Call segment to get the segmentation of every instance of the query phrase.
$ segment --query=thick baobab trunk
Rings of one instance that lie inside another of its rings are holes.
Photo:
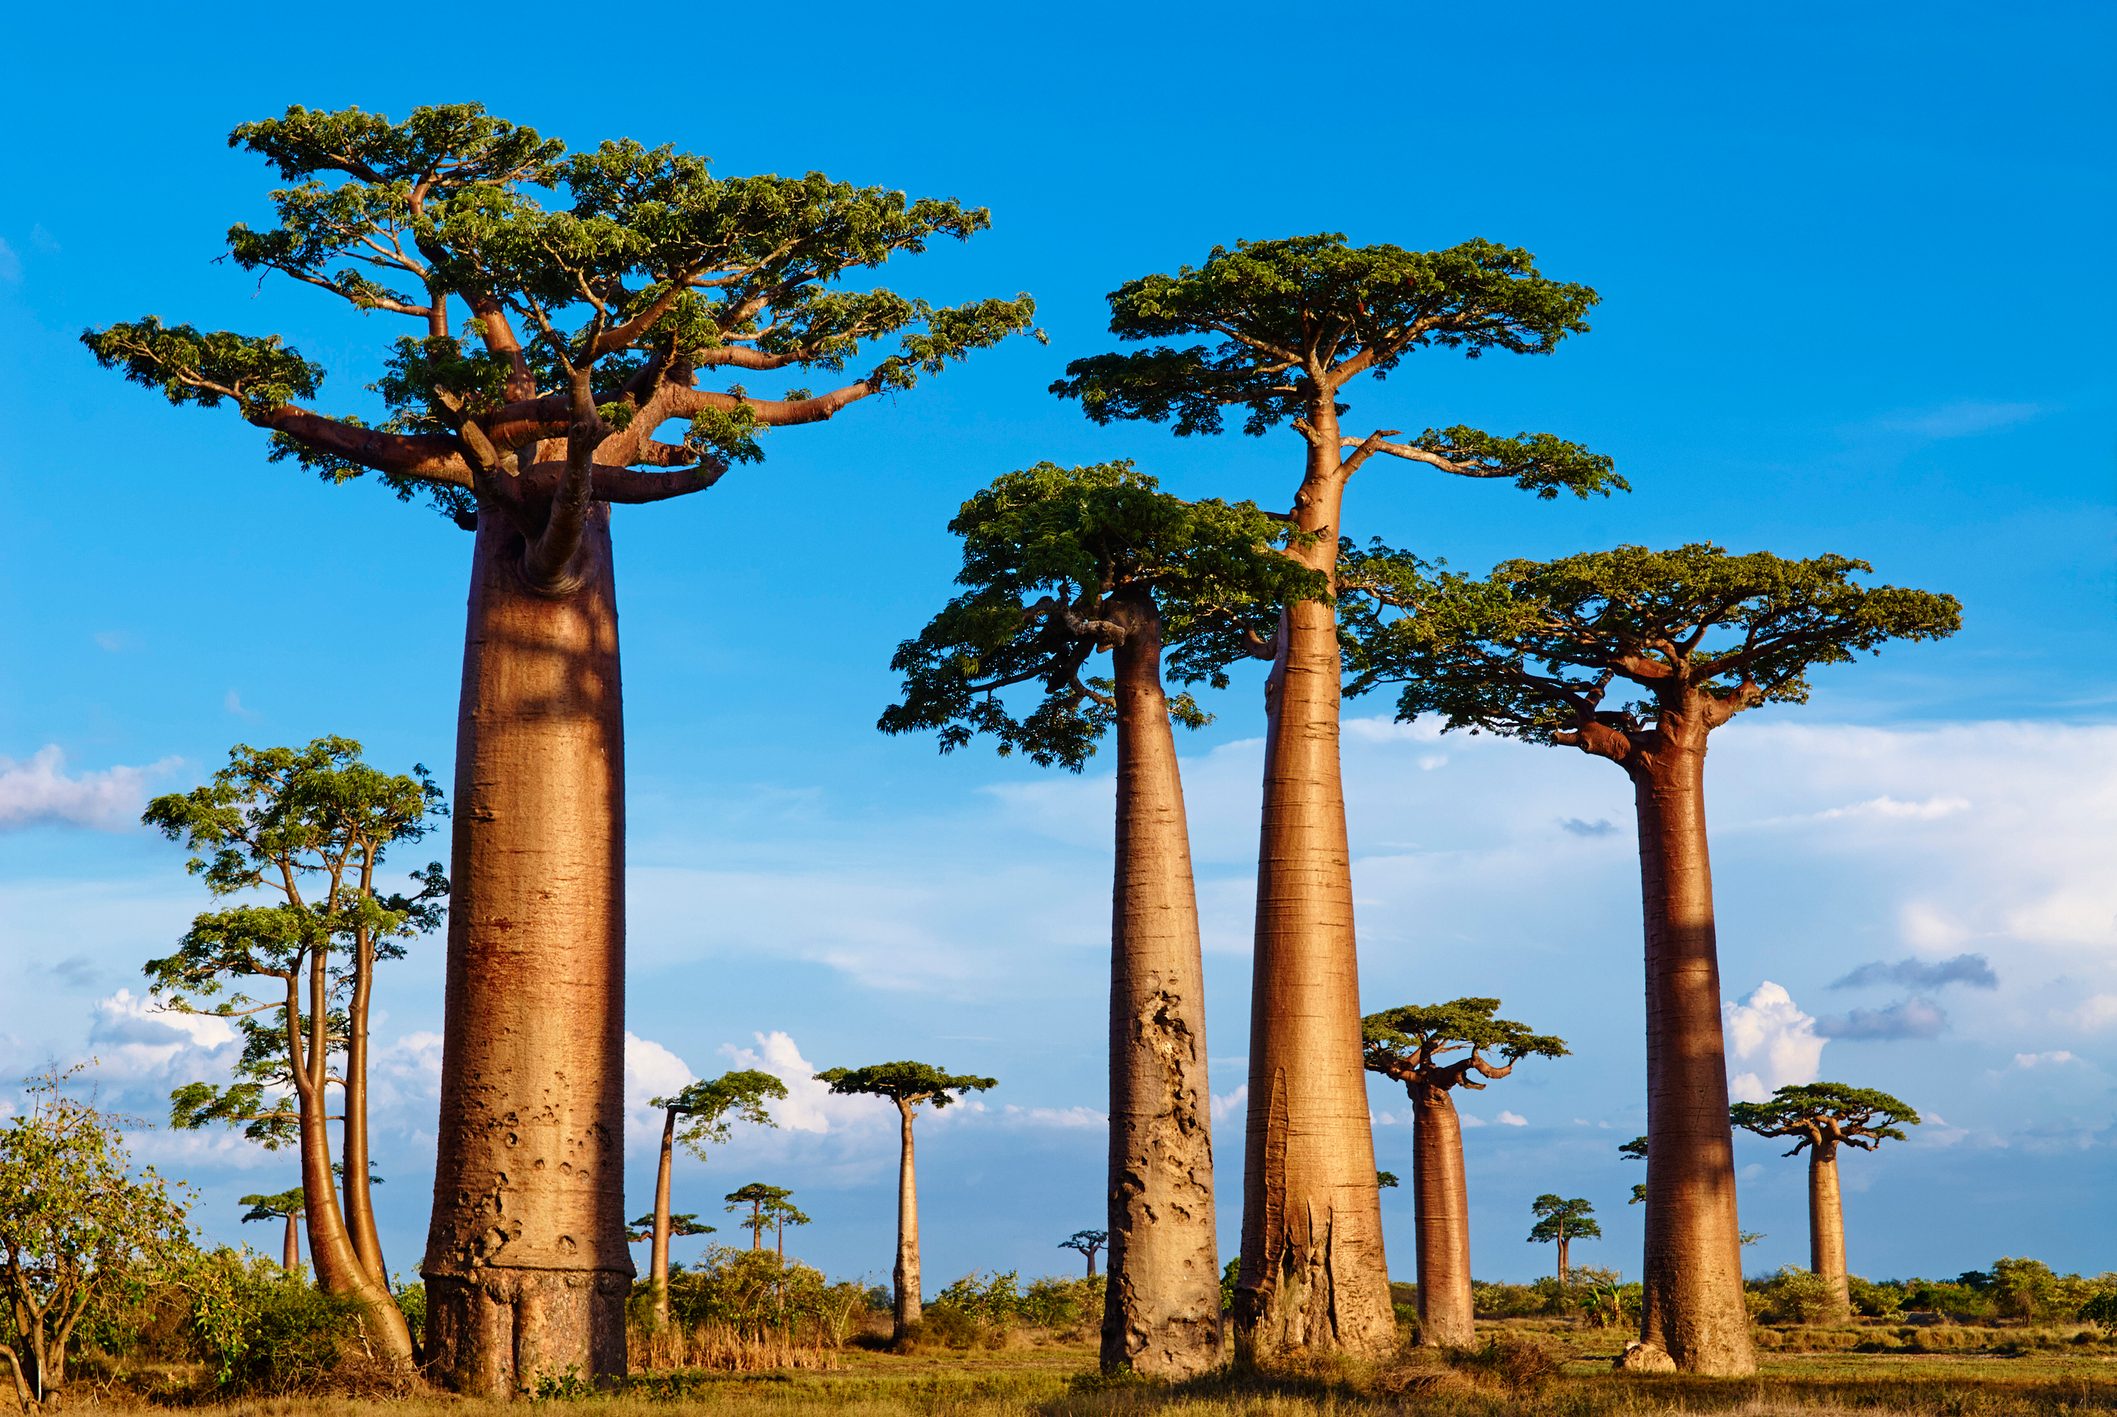
[[[671,1182],[676,1111],[666,1108],[660,1143],[651,1235],[650,1284],[653,1296],[653,1313],[656,1326],[666,1326],[670,1319],[669,1281],[669,1251],[671,1236]]]
[[[607,508],[592,507],[565,585],[540,590],[524,577],[522,536],[492,509],[480,513],[469,604],[456,774],[444,1042],[434,1208],[423,1271],[428,1283],[428,1369],[439,1382],[469,1395],[506,1396],[567,1371],[604,1383],[625,1372],[624,1304],[633,1275],[622,1213],[623,777],[618,645]]]
[[[1569,1240],[1562,1230],[1556,1243],[1557,1257],[1557,1280],[1561,1290],[1567,1288],[1569,1272]]]
[[[372,946],[363,942],[357,948],[349,1020],[343,1095],[344,1111],[341,1154],[344,1214],[350,1240],[364,1267],[377,1283],[387,1288],[389,1280],[373,1209],[368,1118],[369,1017],[373,983]]]
[[[921,1322],[923,1310],[921,1288],[913,1126],[914,1110],[910,1103],[898,1100],[901,1133],[897,1252],[893,1272],[894,1294],[893,1340],[901,1340]]]
[[[324,1293],[353,1299],[360,1307],[362,1330],[378,1356],[409,1369],[415,1356],[406,1321],[386,1287],[368,1272],[350,1238],[340,1206],[331,1165],[327,1113],[321,1084],[299,1090],[301,1171],[305,1203],[303,1212],[316,1284]]]
[[[1237,1358],[1250,1363],[1292,1349],[1341,1349],[1358,1356],[1379,1356],[1395,1344],[1363,1062],[1349,855],[1339,760],[1340,653],[1332,607],[1305,600],[1284,611],[1268,703],[1254,957],[1241,1271],[1235,1302]],[[1297,525],[1322,537],[1302,554],[1320,570],[1334,565],[1341,486],[1333,406],[1325,399],[1308,415],[1317,435],[1295,511]]]
[[[1101,1367],[1163,1378],[1190,1377],[1220,1364],[1222,1333],[1200,934],[1179,766],[1160,674],[1161,634],[1158,612],[1145,592],[1117,599],[1105,612],[1127,630],[1113,651],[1117,760],[1110,1036],[1110,1113],[1107,1228],[1110,1253],[1100,1349]],[[1094,1249],[1088,1249],[1087,1272],[1095,1274]]]
[[[1091,1249],[1086,1252],[1086,1278],[1091,1279],[1096,1278],[1096,1251]]]
[[[1811,1271],[1826,1283],[1831,1297],[1825,1321],[1840,1324],[1851,1322],[1851,1308],[1845,1250],[1842,1206],[1835,1146],[1827,1142],[1812,1147],[1809,1156],[1809,1184]]]
[[[287,1214],[283,1247],[283,1268],[292,1271],[300,1266],[300,1233],[301,1215],[297,1212]]]
[[[1447,1088],[1416,1082],[1408,1088],[1412,1102],[1413,1161],[1419,1338],[1420,1346],[1468,1347],[1474,1343],[1474,1312],[1469,1253],[1467,1194],[1459,1115]]]
[[[1703,792],[1704,730],[1672,715],[1664,716],[1661,745],[1629,766],[1635,783],[1645,923],[1649,1138],[1642,1338],[1664,1348],[1682,1371],[1714,1375],[1747,1375],[1756,1365],[1743,1289],[1714,915]]]

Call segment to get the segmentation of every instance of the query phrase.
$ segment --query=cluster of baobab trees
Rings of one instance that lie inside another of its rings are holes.
[[[1232,407],[1250,435],[1289,434],[1289,509],[1172,497],[1128,464],[1014,472],[963,504],[963,591],[897,654],[906,689],[881,726],[938,732],[945,748],[984,733],[1041,761],[1077,767],[1114,727],[1118,785],[1112,955],[1108,1363],[1179,1375],[1222,1359],[1197,921],[1172,724],[1202,717],[1164,678],[1221,685],[1245,661],[1268,666],[1236,1355],[1252,1359],[1303,1348],[1375,1353],[1393,1343],[1370,1124],[1338,737],[1342,696],[1394,686],[1399,710],[1610,758],[1634,783],[1647,926],[1649,1157],[1644,1334],[1694,1372],[1747,1371],[1701,784],[1707,735],[1745,708],[1805,698],[1810,666],[1956,627],[1949,597],[1856,583],[1863,562],[1627,547],[1464,577],[1348,534],[1348,482],[1378,457],[1551,496],[1624,490],[1611,459],[1550,434],[1346,424],[1353,392],[1423,352],[1546,354],[1586,328],[1594,291],[1541,274],[1528,252],[1482,240],[1422,252],[1322,235],[1216,247],[1200,265],[1129,281],[1111,295],[1112,334],[1139,347],[1074,360],[1052,389],[1097,421],[1169,421],[1181,435],[1218,433]],[[97,359],[179,404],[231,407],[286,456],[337,482],[372,473],[474,533],[455,778],[439,1148],[426,1254],[428,1372],[462,1391],[508,1393],[546,1372],[622,1372],[628,1258],[620,1166],[624,923],[623,740],[610,509],[697,494],[760,453],[763,432],[826,420],[1032,327],[1027,295],[941,307],[870,284],[866,271],[989,224],[984,210],[808,176],[717,177],[699,157],[619,139],[579,152],[466,104],[407,117],[295,109],[232,134],[282,176],[268,224],[228,232],[237,266],[282,275],[398,326],[385,354],[380,422],[321,405],[322,370],[278,339],[139,318],[84,335]],[[831,1085],[893,1097],[905,1115],[904,1215],[911,1219],[910,1106],[862,1069]],[[915,1249],[898,1282],[899,1322],[918,1304]],[[303,1146],[312,1226],[330,1186]]]

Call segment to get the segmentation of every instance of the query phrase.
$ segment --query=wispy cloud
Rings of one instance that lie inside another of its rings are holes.
[[[1561,818],[1559,824],[1564,831],[1575,836],[1594,838],[1613,835],[1617,830],[1615,824],[1607,819],[1584,820],[1576,817]]]
[[[1930,440],[1944,440],[1985,434],[2030,421],[2048,411],[2044,406],[2033,403],[1965,399],[1925,409],[1898,411],[1873,420],[1870,426],[1881,432],[1903,434]]]
[[[2080,1029],[2095,1032],[2117,1025],[2117,993],[2100,993],[2090,997],[2067,1015],[2068,1021]]]
[[[1863,818],[1926,821],[1949,817],[1968,810],[1972,806],[1966,798],[1951,796],[1941,796],[1912,801],[1902,800],[1886,795],[1828,809],[1815,814],[1818,820],[1859,819]]]
[[[1830,985],[1834,989],[1881,984],[1892,984],[1913,988],[1931,989],[1953,984],[1989,990],[1998,988],[1998,977],[1986,956],[1978,953],[1965,953],[1943,961],[1908,959],[1892,961],[1872,961],[1860,965]]]
[[[21,282],[23,270],[19,255],[7,241],[0,239],[0,282],[12,284]]]
[[[1828,1038],[1876,1041],[1931,1038],[1945,1031],[1948,1022],[1946,1012],[1927,998],[1911,997],[1877,1009],[1855,1009],[1846,1014],[1827,1017],[1818,1023],[1819,1030]]]
[[[180,760],[172,757],[144,766],[120,766],[69,774],[62,749],[49,744],[23,762],[0,756],[0,831],[40,825],[65,825],[117,830],[135,823],[144,803],[146,783],[177,766]]]

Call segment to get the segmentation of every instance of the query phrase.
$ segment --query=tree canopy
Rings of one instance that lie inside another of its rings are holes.
[[[530,571],[546,575],[568,560],[588,502],[647,503],[708,488],[733,462],[758,458],[764,429],[827,419],[855,400],[898,389],[1031,325],[1033,302],[1025,295],[940,306],[867,285],[864,273],[940,238],[965,239],[990,225],[986,210],[823,177],[715,176],[705,158],[622,138],[580,152],[468,103],[418,107],[401,123],[353,108],[330,112],[290,107],[282,117],[239,125],[228,141],[266,160],[288,185],[271,192],[272,220],[229,230],[229,254],[242,270],[283,275],[369,313],[404,320],[375,388],[386,410],[381,422],[316,406],[325,371],[276,336],[204,330],[150,316],[89,331],[82,338],[100,362],[180,403],[233,404],[244,419],[271,432],[275,457],[292,457],[336,482],[374,470],[403,498],[421,491],[462,524],[478,504],[505,512],[531,541]],[[752,394],[740,380],[809,373],[835,376],[835,387]]]
[[[1058,1247],[1072,1249],[1092,1258],[1095,1253],[1107,1245],[1109,1238],[1109,1231],[1102,1229],[1081,1229],[1058,1243]]]
[[[996,1078],[949,1074],[926,1063],[907,1060],[870,1065],[858,1068],[833,1068],[814,1075],[828,1084],[832,1093],[881,1096],[905,1107],[925,1105],[942,1108],[974,1091],[985,1091],[997,1086]]]
[[[748,1207],[751,1215],[741,1223],[753,1232],[753,1242],[760,1243],[764,1230],[776,1226],[810,1224],[812,1219],[791,1203],[792,1189],[753,1181],[724,1196],[728,1212],[736,1212]]]
[[[714,1233],[717,1227],[700,1222],[696,1213],[672,1213],[668,1216],[670,1237],[679,1238]],[[627,1239],[634,1243],[652,1240],[654,1233],[655,1217],[651,1212],[633,1220],[627,1228]]]
[[[1594,1206],[1585,1198],[1563,1198],[1547,1192],[1532,1201],[1532,1213],[1538,1217],[1528,1237],[1529,1242],[1549,1243],[1584,1238],[1601,1238],[1599,1224],[1592,1217]]]
[[[1187,502],[1159,490],[1157,481],[1124,462],[1065,468],[1047,462],[1002,476],[966,501],[948,527],[964,543],[957,583],[965,587],[918,635],[900,644],[891,666],[904,676],[903,701],[885,710],[877,726],[890,734],[937,729],[944,753],[963,746],[981,732],[994,738],[1002,756],[1021,750],[1040,764],[1082,768],[1113,719],[1109,680],[1084,675],[1090,658],[1135,632],[1110,609],[1113,597],[1145,594],[1159,617],[1169,672],[1181,682],[1227,685],[1226,665],[1269,644],[1283,602],[1322,591],[1322,578],[1274,550],[1290,535],[1284,523],[1247,503]],[[1170,699],[1172,717],[1190,727],[1209,721],[1187,693]],[[1025,708],[1011,701],[1005,690],[1032,683],[1038,691]]]
[[[306,1198],[304,1188],[298,1186],[289,1190],[273,1194],[253,1194],[240,1197],[237,1203],[249,1208],[239,1219],[245,1223],[298,1218],[306,1213]]]
[[[1525,1024],[1495,1017],[1502,1001],[1488,998],[1460,998],[1444,1004],[1398,1007],[1368,1015],[1362,1020],[1364,1061],[1368,1070],[1411,1084],[1481,1089],[1487,1084],[1477,1079],[1505,1077],[1517,1061],[1527,1056],[1560,1057],[1569,1052],[1561,1038],[1533,1034]],[[1450,1053],[1463,1053],[1462,1058],[1442,1061]]]
[[[1309,437],[1325,436],[1310,423],[1318,404],[1336,408],[1336,393],[1359,374],[1385,378],[1406,355],[1425,347],[1452,348],[1473,359],[1490,350],[1542,355],[1587,326],[1585,315],[1599,297],[1584,285],[1545,278],[1527,251],[1477,239],[1428,253],[1387,245],[1351,246],[1339,232],[1215,246],[1203,264],[1129,281],[1110,295],[1111,333],[1126,341],[1183,341],[1074,360],[1051,392],[1078,401],[1092,421],[1172,421],[1179,436],[1221,432],[1225,408],[1245,409],[1244,432],[1255,436],[1284,424]],[[1378,451],[1458,475],[1509,479],[1547,499],[1566,489],[1582,495],[1625,487],[1607,458],[1545,433],[1501,437],[1462,426],[1430,429],[1403,441],[1392,428],[1345,438],[1347,472]]]
[[[1872,1151],[1884,1140],[1905,1140],[1904,1126],[1920,1124],[1918,1111],[1887,1092],[1822,1081],[1782,1086],[1765,1102],[1736,1102],[1730,1105],[1731,1123],[1761,1136],[1793,1139],[1788,1157],[1812,1147],[1827,1157],[1839,1144]]]
[[[787,1087],[778,1077],[757,1069],[733,1070],[714,1079],[693,1081],[671,1096],[653,1098],[650,1105],[673,1112],[679,1120],[674,1135],[691,1152],[703,1160],[708,1146],[726,1141],[736,1120],[746,1121],[759,1126],[776,1126],[766,1103],[787,1098]]]
[[[1366,550],[1346,546],[1341,559],[1341,620],[1352,694],[1399,682],[1398,718],[1439,715],[1445,729],[1485,730],[1624,760],[1636,749],[1651,745],[1672,714],[1699,715],[1707,728],[1764,703],[1805,701],[1813,667],[1844,662],[1894,639],[1923,640],[1951,635],[1960,624],[1960,606],[1953,596],[1855,581],[1873,570],[1867,562],[1833,554],[1793,560],[1762,552],[1736,555],[1702,542],[1663,552],[1631,545],[1544,562],[1507,560],[1483,580],[1445,570],[1377,543]]]

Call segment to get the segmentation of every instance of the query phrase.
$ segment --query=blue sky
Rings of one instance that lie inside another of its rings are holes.
[[[1947,1275],[2013,1252],[2088,1271],[2117,1267],[2117,1235],[2088,1204],[2117,1144],[2117,468],[2112,459],[2110,11],[2098,6],[1889,6],[1723,15],[1688,7],[1341,7],[1311,30],[1266,7],[1069,7],[1062,24],[980,10],[810,7],[785,34],[699,17],[699,38],[638,41],[571,11],[527,5],[508,31],[624,50],[580,69],[450,39],[468,8],[373,38],[327,10],[254,27],[188,25],[151,6],[102,9],[93,60],[51,11],[15,19],[0,71],[0,369],[0,511],[12,531],[0,598],[0,1069],[98,1053],[110,1095],[144,1113],[217,1055],[140,1010],[139,962],[164,950],[201,900],[173,849],[131,825],[146,794],[197,782],[232,744],[350,733],[383,765],[449,766],[469,538],[367,484],[332,489],[264,459],[261,437],[226,414],[174,409],[96,369],[74,340],[82,326],[147,313],[287,337],[330,368],[329,405],[358,408],[388,329],[213,261],[230,222],[260,217],[269,174],[222,141],[233,124],[296,104],[383,110],[468,98],[581,145],[618,135],[705,152],[725,172],[808,170],[991,206],[993,231],[888,272],[894,287],[940,300],[1031,290],[1050,346],[1017,341],[902,397],[768,438],[768,457],[701,497],[618,516],[633,832],[630,1026],[640,1095],[751,1059],[789,1071],[913,1054],[1003,1079],[982,1108],[935,1118],[921,1149],[928,1275],[1070,1266],[1056,1240],[1099,1217],[1109,784],[875,735],[890,651],[946,594],[952,508],[991,475],[1032,462],[1133,458],[1179,492],[1287,502],[1298,468],[1291,436],[1178,440],[1157,427],[1096,428],[1042,391],[1069,358],[1106,348],[1104,292],[1234,239],[1326,230],[1417,247],[1498,238],[1602,292],[1593,330],[1544,360],[1423,356],[1355,398],[1351,425],[1549,430],[1613,454],[1635,491],[1586,505],[1373,465],[1352,486],[1347,526],[1470,567],[1632,541],[1865,555],[1887,579],[1960,595],[1963,634],[1823,674],[1813,703],[1731,725],[1710,770],[1725,981],[1744,1072],[1765,1083],[1821,1075],[1898,1091],[1930,1114],[1914,1142],[1847,1165],[1854,1270]],[[1380,702],[1353,706],[1347,748],[1367,1008],[1477,992],[1575,1045],[1467,1102],[1477,1272],[1525,1278],[1550,1258],[1522,1241],[1530,1197],[1554,1188],[1596,1200],[1609,1238],[1584,1258],[1636,1272],[1638,1229],[1616,1144],[1642,1129],[1637,890],[1625,783],[1606,763],[1386,724]],[[1239,680],[1187,748],[1207,936],[1227,1251],[1235,1242],[1258,720],[1257,684]],[[681,1210],[756,1178],[791,1185],[818,1223],[794,1247],[837,1274],[887,1271],[894,1139],[878,1109],[798,1095],[779,1134],[747,1135],[677,1179]],[[384,985],[386,1242],[407,1271],[423,1238],[439,944]],[[290,1183],[290,1166],[232,1141],[153,1133],[139,1147],[200,1182],[209,1231],[235,1237],[233,1195]],[[1757,1269],[1804,1256],[1800,1168],[1759,1141],[1739,1154]],[[1375,1088],[1381,1165],[1409,1173],[1401,1100]],[[1411,1270],[1408,1196],[1388,1199],[1394,1268]],[[1990,987],[1937,967],[1969,953],[1989,962]],[[1878,982],[1832,987],[1863,964],[1910,962]],[[642,1112],[633,1181],[649,1181]]]

